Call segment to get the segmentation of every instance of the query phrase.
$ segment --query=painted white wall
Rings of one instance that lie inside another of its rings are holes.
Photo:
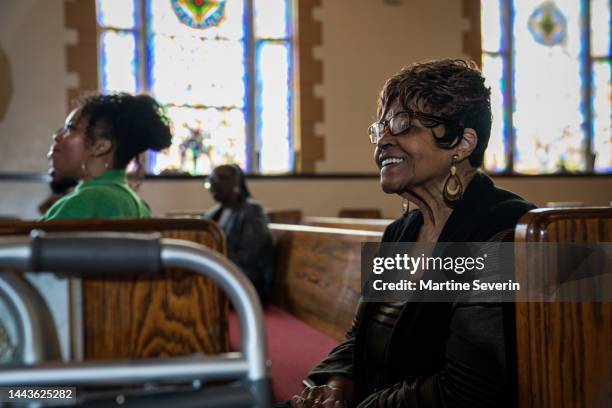
[[[63,13],[63,0],[1,0],[0,5],[0,46],[8,58],[12,77],[13,94],[4,120],[0,121],[0,172],[31,172],[46,171],[47,167],[46,154],[49,148],[53,131],[62,126],[66,113],[66,91],[69,86],[74,86],[75,78],[66,73],[65,46],[76,39],[75,33],[64,28]]]
[[[381,0],[323,0],[320,8],[316,10],[314,16],[322,22],[323,30],[322,46],[315,49],[315,56],[323,60],[323,84],[315,89],[316,95],[323,98],[324,108],[324,120],[317,128],[324,135],[325,159],[316,165],[317,172],[375,172],[372,156],[373,149],[367,138],[367,128],[376,118],[376,105],[380,91],[386,79],[406,65],[420,61],[446,57],[466,57],[462,53],[462,34],[470,25],[461,15],[461,1],[435,0],[406,0],[397,5],[389,5]]]
[[[285,209],[294,208],[301,209],[306,216],[336,216],[341,208],[380,208],[385,218],[397,218],[401,212],[401,200],[398,196],[384,194],[380,189],[377,179],[254,179],[249,181],[249,187],[254,197],[268,209]],[[503,177],[495,180],[499,186],[513,191],[540,206],[545,206],[549,201],[564,202],[581,202],[585,205],[594,206],[608,206],[612,199],[612,177],[530,178],[515,178]],[[183,212],[202,211],[212,206],[213,201],[200,180],[172,181],[168,180],[146,180],[138,192],[150,205],[155,216],[161,216],[170,212]],[[0,216],[14,216],[31,219],[39,216],[35,207],[49,194],[45,183],[37,182],[8,183],[0,181]]]
[[[249,187],[254,197],[268,209],[279,209],[300,208],[306,216],[336,216],[341,208],[380,208],[385,218],[396,218],[401,215],[401,199],[395,195],[389,195],[382,192],[377,179],[331,179],[253,180],[249,181]],[[581,202],[585,205],[596,206],[608,206],[612,199],[612,177],[534,178],[509,178],[505,177],[494,180],[499,187],[511,190],[524,197],[541,207],[552,201],[559,202]],[[149,180],[142,185],[140,193],[151,206],[154,213],[159,215],[173,211],[197,211],[212,206],[213,202],[208,193],[203,188],[201,182],[178,182]]]

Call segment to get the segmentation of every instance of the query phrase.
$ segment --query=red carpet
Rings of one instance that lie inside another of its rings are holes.
[[[271,372],[273,393],[276,400],[281,401],[290,399],[294,395],[300,393],[303,388],[302,381],[313,366],[325,357],[338,342],[332,338],[312,328],[281,309],[273,306],[268,306],[265,311],[266,329],[268,348],[268,355],[272,363]],[[230,342],[232,350],[239,350],[240,339],[238,323],[236,316],[232,311],[230,315]]]

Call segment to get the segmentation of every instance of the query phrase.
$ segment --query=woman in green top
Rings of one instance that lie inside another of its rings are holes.
[[[150,212],[146,204],[127,184],[126,170],[127,164],[141,153],[149,149],[159,151],[171,145],[171,134],[167,119],[160,106],[152,97],[145,95],[134,96],[122,93],[109,95],[97,95],[87,98],[67,117],[64,127],[54,134],[50,154],[53,170],[64,177],[71,178],[80,181],[75,190],[58,201],[43,215],[42,220],[129,218],[137,218],[150,217]]]

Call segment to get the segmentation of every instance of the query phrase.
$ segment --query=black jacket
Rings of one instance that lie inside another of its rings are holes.
[[[268,219],[262,207],[252,199],[247,199],[236,209],[232,213],[227,223],[223,229],[226,236],[227,248],[227,256],[247,275],[254,285],[262,302],[266,303],[273,285],[275,265],[275,257],[272,237],[268,229]],[[216,206],[205,213],[205,218],[218,221],[222,212],[222,206]]]
[[[514,334],[514,305],[510,303],[407,303],[403,306],[392,332],[383,361],[384,371],[378,375],[373,387],[372,368],[364,364],[367,351],[364,347],[366,331],[376,309],[376,303],[360,302],[353,325],[347,335],[347,339],[333,350],[328,357],[311,371],[309,378],[317,384],[324,384],[331,375],[345,376],[355,381],[358,407],[503,407],[516,405]],[[439,237],[438,242],[485,242],[505,231],[513,230],[520,216],[535,207],[515,194],[495,187],[491,179],[479,171],[467,187],[464,196],[450,216]],[[383,236],[383,242],[415,242],[422,221],[422,214],[418,209],[389,225]]]

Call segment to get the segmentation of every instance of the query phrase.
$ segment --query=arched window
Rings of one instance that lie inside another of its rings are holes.
[[[575,172],[584,173],[612,173],[612,115],[610,81],[611,77],[610,0],[481,0],[482,51],[482,67],[491,87],[494,122],[484,167],[493,172],[540,174]]]
[[[147,169],[150,174],[176,171],[197,175],[209,173],[213,167],[227,163],[237,163],[251,173],[285,173],[293,170],[293,93],[292,0],[97,0],[97,18],[99,34],[99,69],[100,87],[103,92],[124,91],[132,93],[148,92],[164,105],[172,122],[174,141],[168,151],[159,154],[151,153],[147,158]]]

